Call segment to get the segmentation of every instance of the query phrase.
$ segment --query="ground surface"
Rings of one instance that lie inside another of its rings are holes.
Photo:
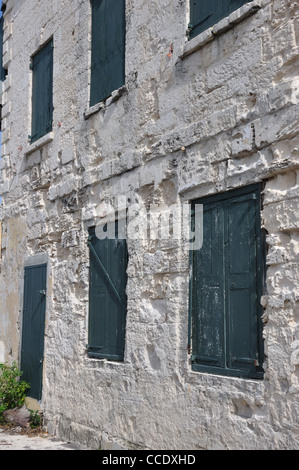
[[[42,429],[31,429],[25,430],[21,428],[15,428],[7,426],[0,426],[0,451],[3,450],[76,450],[79,448],[72,444],[55,439],[42,431]]]

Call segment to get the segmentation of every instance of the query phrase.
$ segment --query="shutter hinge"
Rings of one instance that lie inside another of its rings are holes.
[[[31,60],[29,64],[29,69],[32,70],[33,70],[33,63]]]
[[[193,29],[193,24],[191,23],[189,23],[186,31],[186,35],[189,39],[191,34],[191,33]]]

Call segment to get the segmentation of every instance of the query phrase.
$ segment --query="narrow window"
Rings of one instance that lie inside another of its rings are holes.
[[[7,72],[3,67],[3,48],[4,30],[4,18],[2,13],[0,12],[1,17],[0,20],[0,56],[1,60],[0,67],[0,81],[4,81],[6,77],[7,73]]]
[[[52,130],[53,102],[53,40],[51,40],[40,50],[33,56],[31,61],[32,75],[32,121],[31,142],[34,142]]]
[[[245,188],[194,202],[203,204],[203,244],[200,250],[192,252],[192,271],[190,305],[192,356],[192,370],[240,377],[263,378],[263,353],[260,298],[262,291],[264,263],[264,246],[261,228],[260,213],[260,190],[258,185]]]
[[[208,28],[214,25],[223,18],[227,16],[231,13],[236,10],[244,4],[253,0],[190,0],[190,25],[189,23],[190,38],[192,38]]]
[[[90,106],[102,101],[109,97],[113,91],[118,89],[124,85],[125,79],[125,0],[91,0],[92,8],[92,18],[91,73]]]
[[[127,248],[127,244],[125,239],[118,239],[118,225],[117,221],[115,229],[116,235],[115,239],[106,238],[102,239],[97,238],[95,228],[90,229],[89,243],[90,251],[90,276],[89,305],[88,354],[90,357],[101,358],[118,361],[122,361],[124,357],[126,317],[127,305],[126,291],[127,276],[126,272],[128,259]]]

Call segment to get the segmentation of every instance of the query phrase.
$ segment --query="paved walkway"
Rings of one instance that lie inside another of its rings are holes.
[[[78,450],[78,447],[69,443],[58,440],[52,437],[47,435],[43,436],[30,436],[16,433],[12,434],[6,432],[0,429],[0,451],[3,450]]]

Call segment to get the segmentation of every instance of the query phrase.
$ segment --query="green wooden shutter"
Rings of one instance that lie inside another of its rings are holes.
[[[53,40],[51,40],[36,54],[33,56],[31,65],[33,74],[32,83],[32,125],[31,142],[35,141],[52,130],[53,100]]]
[[[223,305],[224,303],[224,284],[223,261],[224,256],[223,237],[223,227],[224,221],[222,208],[213,203],[204,205],[203,226],[203,243],[202,248],[198,251],[194,252],[193,277],[193,282],[196,287],[193,291],[193,296],[192,305],[194,310],[193,321],[193,354],[192,359],[194,363],[224,367],[224,350],[225,346],[224,333]]]
[[[0,19],[0,56],[1,60],[0,67],[0,80],[3,81],[5,80],[6,75],[6,71],[3,67],[3,37],[4,33],[3,29],[4,25],[4,20],[3,15]]]
[[[226,250],[225,256],[226,264],[227,320],[227,342],[228,346],[227,357],[227,364],[228,368],[240,370],[254,374],[256,361],[258,361],[258,325],[256,312],[260,310],[258,302],[257,291],[258,276],[257,269],[257,235],[256,231],[257,203],[257,195],[253,193],[228,200],[226,204],[226,238],[225,242]]]
[[[192,253],[192,279],[191,283],[192,359],[193,369],[229,375],[257,378],[262,378],[262,358],[263,352],[261,330],[261,311],[260,300],[262,285],[261,269],[264,261],[260,220],[260,198],[258,185],[209,198],[197,202],[203,204],[203,245],[201,249]]]
[[[253,0],[190,0],[190,22],[189,26],[190,34],[190,38],[192,38],[208,28],[214,25],[223,18],[229,14],[237,9],[245,3]]]
[[[91,65],[91,75],[90,106],[91,106],[109,97],[113,91],[124,85],[125,81],[125,0],[92,0],[92,42]]]
[[[124,354],[127,301],[125,289],[126,289],[127,277],[126,273],[128,256],[127,253],[127,245],[125,239],[107,239],[100,240],[95,235],[95,229],[91,229],[89,238],[90,252],[90,280],[89,303],[89,336],[88,352],[91,357],[106,358],[112,360],[123,360]]]

